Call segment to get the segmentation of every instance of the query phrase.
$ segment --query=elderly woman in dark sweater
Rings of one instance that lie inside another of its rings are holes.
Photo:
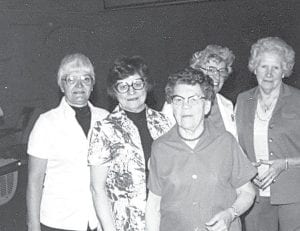
[[[252,45],[248,68],[257,77],[258,86],[240,94],[237,99],[236,114],[238,137],[241,146],[248,157],[258,168],[258,174],[254,181],[257,187],[259,195],[253,207],[245,217],[246,231],[274,231],[278,230],[285,231],[300,230],[300,125],[300,90],[284,84],[282,80],[291,74],[295,60],[295,53],[291,46],[281,39],[277,37],[268,37],[259,40]]]

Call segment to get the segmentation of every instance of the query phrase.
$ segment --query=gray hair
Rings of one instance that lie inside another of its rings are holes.
[[[86,56],[80,53],[73,53],[75,54],[70,54],[65,56],[62,60],[59,67],[57,77],[57,82],[60,87],[62,79],[73,71],[80,70],[84,70],[89,73],[93,80],[94,83],[95,81],[95,77],[94,68],[89,58]]]
[[[254,73],[255,68],[256,69],[259,62],[262,54],[265,53],[269,52],[273,52],[277,54],[281,57],[282,61],[282,65],[285,78],[286,77],[290,76],[295,62],[295,52],[292,47],[285,42],[285,41],[278,37],[268,37],[260,39],[258,41],[251,46],[250,56],[248,66],[250,72]]]
[[[215,95],[213,88],[213,82],[211,78],[203,73],[202,71],[194,69],[190,67],[188,67],[171,75],[168,77],[168,81],[166,86],[165,89],[166,98],[168,103],[171,103],[171,98],[174,92],[174,88],[179,84],[184,84],[193,86],[199,84],[202,91],[206,99],[212,102],[213,102]]]
[[[235,55],[233,53],[229,48],[220,46],[218,45],[208,45],[204,50],[195,52],[190,60],[190,66],[195,69],[200,69],[208,62],[212,59],[216,59],[219,62],[224,62],[228,70],[228,74],[232,73],[232,65],[235,59]]]

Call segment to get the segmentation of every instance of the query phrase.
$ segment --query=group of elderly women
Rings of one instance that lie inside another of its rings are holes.
[[[209,44],[204,50],[194,53],[189,66],[169,76],[165,91],[167,101],[160,113],[146,105],[147,92],[152,88],[147,66],[140,56],[117,58],[109,72],[107,84],[109,94],[119,102],[111,113],[90,104],[89,99],[95,83],[95,76],[93,66],[88,58],[81,54],[68,55],[62,61],[58,71],[58,84],[64,96],[58,107],[40,115],[31,133],[28,144],[29,159],[27,196],[28,218],[28,231],[86,231],[90,230],[119,231],[241,231],[300,231],[300,152],[300,90],[284,84],[281,80],[292,73],[295,57],[293,49],[279,37],[266,37],[252,45],[248,68],[256,77],[258,86],[238,95],[235,110],[231,101],[218,93],[231,73],[235,56],[228,48]]]

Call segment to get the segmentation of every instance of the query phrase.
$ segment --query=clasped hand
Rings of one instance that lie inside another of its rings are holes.
[[[233,219],[232,215],[228,209],[227,209],[216,214],[211,220],[206,223],[206,230],[211,231],[228,231],[230,227],[230,225],[233,220]]]
[[[260,176],[258,175],[254,178],[253,183],[258,187],[261,189],[265,189],[266,188],[276,181],[276,180],[281,173],[281,172],[285,170],[285,160],[283,159],[277,159],[275,160],[259,160],[258,162],[254,162],[253,165],[256,167],[258,167],[262,165],[269,165],[269,169]]]

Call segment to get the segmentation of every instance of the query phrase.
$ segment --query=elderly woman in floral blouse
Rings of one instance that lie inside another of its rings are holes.
[[[108,91],[110,95],[117,99],[119,104],[107,118],[102,121],[97,122],[94,128],[90,143],[89,155],[88,159],[91,166],[91,181],[93,197],[97,215],[105,231],[121,230],[140,231],[145,230],[145,219],[146,199],[147,195],[146,188],[146,184],[148,173],[148,167],[147,163],[150,157],[151,142],[169,130],[170,124],[164,115],[148,107],[145,103],[150,86],[147,76],[148,68],[140,57],[134,56],[132,57],[122,57],[117,59],[110,71],[108,79]]]

